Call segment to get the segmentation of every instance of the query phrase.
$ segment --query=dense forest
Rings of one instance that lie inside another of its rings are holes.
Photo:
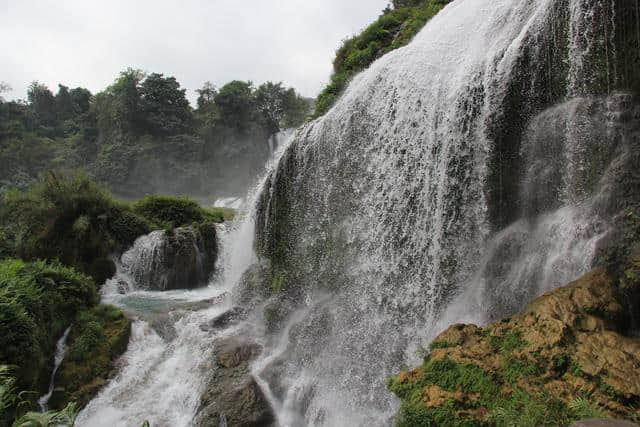
[[[199,90],[196,109],[191,107],[185,95],[186,91],[174,77],[128,69],[122,72],[109,87],[95,95],[85,88],[71,88],[60,84],[55,94],[44,84],[37,82],[30,84],[26,101],[0,101],[0,161],[4,166],[0,172],[0,189],[10,187],[26,188],[41,172],[52,169],[84,168],[118,195],[129,198],[158,193],[185,194],[203,198],[225,195],[243,194],[263,165],[269,153],[269,138],[282,129],[296,127],[304,121],[310,108],[310,100],[303,98],[292,88],[286,88],[280,83],[267,82],[257,87],[250,82],[233,81],[219,88],[208,82]],[[4,84],[2,90],[9,91]]]

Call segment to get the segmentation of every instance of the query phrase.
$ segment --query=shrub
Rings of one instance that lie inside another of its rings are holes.
[[[86,273],[91,273],[91,266],[96,259],[107,258],[116,250],[128,246],[140,235],[148,233],[153,229],[153,223],[133,213],[127,205],[115,202],[108,192],[94,182],[88,175],[80,171],[68,171],[56,172],[52,171],[40,177],[39,181],[26,192],[12,191],[6,193],[1,217],[5,224],[4,229],[15,236],[15,253],[26,260],[45,259],[52,260],[57,259]]]
[[[222,222],[230,216],[230,211],[222,209],[207,209],[203,208],[196,202],[186,197],[160,196],[148,196],[135,203],[133,207],[134,212],[156,223],[163,225],[163,228],[172,228],[190,225],[194,223],[213,222]]]

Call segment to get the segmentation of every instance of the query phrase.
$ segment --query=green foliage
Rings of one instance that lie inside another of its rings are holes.
[[[156,73],[152,73],[143,81],[140,88],[141,102],[141,111],[146,122],[148,131],[153,134],[166,135],[174,135],[187,132],[191,129],[193,118],[193,114],[185,95],[187,89],[180,89],[180,85],[174,77],[165,77],[161,74]]]
[[[15,235],[17,255],[25,259],[57,259],[82,271],[89,273],[92,262],[99,258],[106,258],[117,248],[128,246],[137,236],[151,232],[151,223],[129,211],[124,205],[114,202],[110,195],[83,172],[73,171],[69,172],[50,172],[42,176],[39,181],[29,190],[25,192],[12,191],[5,195],[2,219],[5,223],[5,227]]]
[[[504,358],[501,373],[502,377],[509,383],[514,384],[522,377],[531,376],[536,375],[540,370],[538,366],[530,361],[509,356]]]
[[[17,260],[0,261],[0,363],[18,366],[16,373],[18,384],[22,389],[34,390],[38,388],[48,366],[49,355],[53,352],[56,341],[73,319],[78,311],[85,309],[97,303],[98,299],[95,285],[90,278],[58,263],[49,264],[44,262],[27,263]]]
[[[606,414],[595,405],[590,402],[584,398],[577,398],[568,405],[570,410],[573,412],[575,418],[579,419],[602,418],[606,418]]]
[[[544,392],[532,393],[515,386],[518,377],[537,375],[538,369],[534,364],[516,359],[508,353],[520,345],[514,335],[510,338],[500,340],[505,353],[500,372],[494,375],[473,364],[460,364],[448,358],[436,360],[427,358],[421,367],[408,376],[402,374],[389,380],[388,386],[403,402],[395,424],[399,426],[472,426],[488,425],[504,427],[511,426],[568,426],[573,421],[593,416],[602,416],[603,412],[584,398],[568,405]],[[451,398],[440,404],[428,406],[423,389],[433,385],[437,386],[454,396],[461,391],[460,398]],[[479,413],[487,414],[483,416],[472,415]]]
[[[509,355],[515,351],[523,348],[527,344],[522,338],[522,333],[519,331],[508,331],[507,333],[501,336],[497,336],[495,335],[490,337],[490,342],[493,348],[500,352],[501,354],[506,356]]]
[[[203,208],[196,202],[191,199],[184,197],[162,196],[147,196],[134,204],[133,207],[134,212],[149,219],[165,228],[172,228],[190,225],[194,223],[213,222],[220,223],[232,218],[234,214],[230,210],[221,208],[207,209]]]
[[[530,427],[547,426],[551,427],[560,426],[566,426],[570,424],[572,420],[576,420],[569,411],[565,404],[548,396],[543,394],[536,396],[530,394],[518,388],[510,397],[502,400],[492,410],[488,418],[495,425],[499,427]]]
[[[411,0],[413,1],[394,2],[396,9],[388,9],[372,24],[365,29],[358,35],[346,40],[337,51],[333,64],[333,74],[330,82],[317,98],[316,103],[315,118],[327,112],[343,92],[351,78],[357,73],[367,68],[370,64],[383,55],[391,51],[408,44],[411,40],[430,19],[437,14],[448,1],[444,0]]]
[[[37,412],[29,412],[22,416],[13,423],[13,427],[73,427],[74,425],[80,409],[76,403],[69,403],[65,408],[59,411]]]
[[[218,120],[233,128],[240,129],[245,129],[248,122],[256,120],[256,112],[254,96],[254,88],[252,82],[237,81],[233,81],[223,86],[216,95],[214,100],[218,116]]]

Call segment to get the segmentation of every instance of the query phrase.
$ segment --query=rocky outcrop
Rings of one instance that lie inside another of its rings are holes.
[[[273,412],[264,394],[250,372],[249,365],[250,361],[259,355],[262,350],[261,346],[254,343],[242,341],[236,338],[223,338],[215,341],[215,357],[212,375],[207,388],[201,399],[201,404],[194,425],[200,427],[219,427],[223,426],[244,427],[263,427],[272,426],[275,420]]]
[[[50,407],[56,409],[62,409],[70,402],[75,402],[82,407],[88,403],[106,383],[114,371],[117,358],[126,351],[131,333],[131,321],[116,307],[101,305],[81,314],[76,319],[72,327],[68,341],[69,347],[68,352],[58,370],[55,379],[55,388],[49,403]]]
[[[206,223],[195,226],[183,227],[165,231],[156,231],[137,240],[133,248],[122,256],[122,264],[126,272],[132,276],[138,286],[145,289],[158,290],[187,289],[205,285],[213,271],[217,257],[217,241],[215,223]]]
[[[632,264],[620,280],[614,280],[603,268],[594,270],[569,285],[534,300],[522,314],[493,324],[483,329],[473,325],[454,325],[439,335],[431,344],[431,350],[423,365],[412,371],[402,373],[389,380],[389,386],[403,401],[397,425],[407,426],[428,421],[440,425],[500,425],[511,422],[515,425],[567,425],[578,419],[612,417],[639,422],[640,404],[640,340],[626,335],[631,315],[623,303],[624,296],[631,290],[640,288],[640,257],[633,257]]]

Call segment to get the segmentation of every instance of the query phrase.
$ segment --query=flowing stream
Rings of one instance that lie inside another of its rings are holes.
[[[59,367],[64,359],[67,349],[67,340],[71,327],[68,327],[65,331],[62,336],[57,343],[56,348],[54,359],[54,368],[51,374],[48,391],[47,393],[39,398],[38,403],[42,412],[46,412],[48,409],[48,403],[53,393],[55,386],[55,376],[57,372]]]

